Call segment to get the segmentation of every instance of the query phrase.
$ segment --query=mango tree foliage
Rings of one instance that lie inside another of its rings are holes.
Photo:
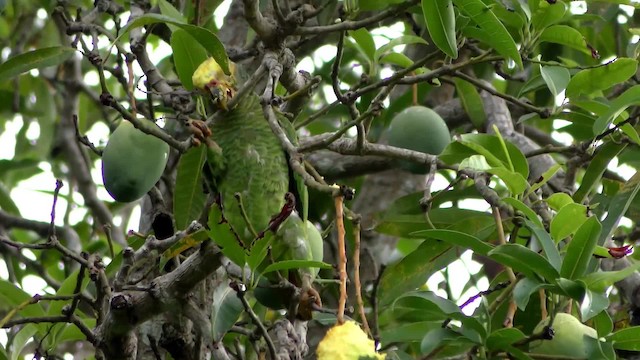
[[[575,355],[590,359],[634,358],[640,350],[639,260],[632,247],[640,237],[639,84],[640,27],[636,1],[499,0],[229,0],[74,0],[0,1],[0,328],[0,359],[40,358],[135,359],[316,359],[316,348],[328,329],[344,321],[356,336],[329,337],[319,359],[345,354],[396,359],[431,358],[533,358]],[[411,106],[425,106],[446,123],[452,139],[440,154],[422,154],[420,123],[404,125],[401,138],[388,136],[396,120]],[[161,145],[149,148],[140,140],[103,150],[121,122],[137,136]],[[216,60],[216,73],[201,84],[193,74],[208,57]],[[119,203],[109,196],[101,177],[103,160],[109,163],[109,183],[125,194]],[[268,198],[274,175],[279,178],[278,199]],[[240,112],[244,120],[220,127]],[[251,222],[261,208],[259,229]],[[281,223],[287,224],[287,236],[277,232]],[[268,153],[253,145],[269,142]],[[165,167],[161,175],[145,170]]]

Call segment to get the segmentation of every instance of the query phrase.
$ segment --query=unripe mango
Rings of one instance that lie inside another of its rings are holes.
[[[153,187],[160,178],[165,168],[168,159],[169,149],[168,144],[158,138],[144,133],[136,128],[128,121],[123,121],[110,137],[102,155],[102,175],[105,188],[116,201],[123,202],[130,202],[139,199]]]
[[[387,133],[387,137],[389,145],[397,147],[421,152],[433,155],[439,155],[451,141],[451,137],[447,126],[443,119],[435,112],[427,107],[419,106],[412,106],[397,114],[392,120]],[[407,161],[401,161],[398,166],[408,171],[417,174],[426,174],[429,170],[427,166],[423,166]]]
[[[552,328],[554,332],[553,340],[535,340],[530,343],[529,351],[534,354],[539,354],[560,356],[578,359],[587,359],[587,346],[584,337],[598,338],[596,330],[581,323],[578,319],[571,315],[566,313],[558,313],[553,321]],[[540,333],[549,323],[550,317],[539,323],[533,333]]]

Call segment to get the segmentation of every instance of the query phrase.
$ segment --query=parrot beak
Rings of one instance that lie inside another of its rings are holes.
[[[217,107],[224,110],[224,111],[228,111],[227,101],[228,102],[227,96],[227,92],[222,89],[218,86],[214,86],[216,87],[210,87],[208,88],[211,100]]]

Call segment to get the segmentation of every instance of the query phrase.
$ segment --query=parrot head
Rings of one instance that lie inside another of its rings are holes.
[[[195,71],[192,77],[193,84],[196,88],[206,92],[215,106],[226,111],[228,109],[227,104],[231,98],[235,95],[235,80],[234,76],[235,70],[235,64],[231,63],[229,65],[231,75],[226,75],[218,63],[213,58],[209,58],[201,63]]]

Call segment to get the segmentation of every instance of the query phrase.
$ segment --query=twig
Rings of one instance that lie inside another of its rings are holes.
[[[344,324],[344,313],[346,304],[347,296],[346,281],[347,283],[347,269],[346,271],[347,262],[345,240],[345,235],[343,207],[343,202],[344,198],[341,196],[334,196],[334,202],[336,214],[336,226],[338,233],[338,248],[339,262],[338,264],[340,280],[340,294],[338,306],[337,318],[338,324]]]
[[[354,268],[354,281],[356,300],[358,305],[358,309],[365,332],[372,338],[372,335],[365,312],[364,305],[362,297],[362,293],[360,275],[360,259],[361,227],[361,219],[358,217],[353,219],[354,231],[353,229],[354,237],[354,252],[353,256]]]
[[[235,290],[238,297],[242,303],[246,313],[247,313],[254,323],[257,326],[266,342],[270,353],[271,359],[278,359],[276,351],[275,346],[269,334],[267,329],[253,310],[244,295],[246,291],[246,287],[244,284],[233,282],[230,285],[234,291]]]
[[[496,228],[500,245],[506,245],[506,240],[505,235],[499,208],[493,206],[492,210],[496,225]],[[513,324],[513,319],[515,312],[517,308],[513,299],[510,302],[508,311],[503,324],[506,327],[511,327]],[[510,267],[505,266],[506,271],[510,282],[512,283],[516,283],[517,279],[513,271]]]
[[[77,138],[79,142],[86,146],[98,156],[102,156],[102,151],[96,148],[94,144],[90,142],[87,136],[80,133],[77,115],[73,115],[73,119],[72,119],[75,127],[76,135]]]

